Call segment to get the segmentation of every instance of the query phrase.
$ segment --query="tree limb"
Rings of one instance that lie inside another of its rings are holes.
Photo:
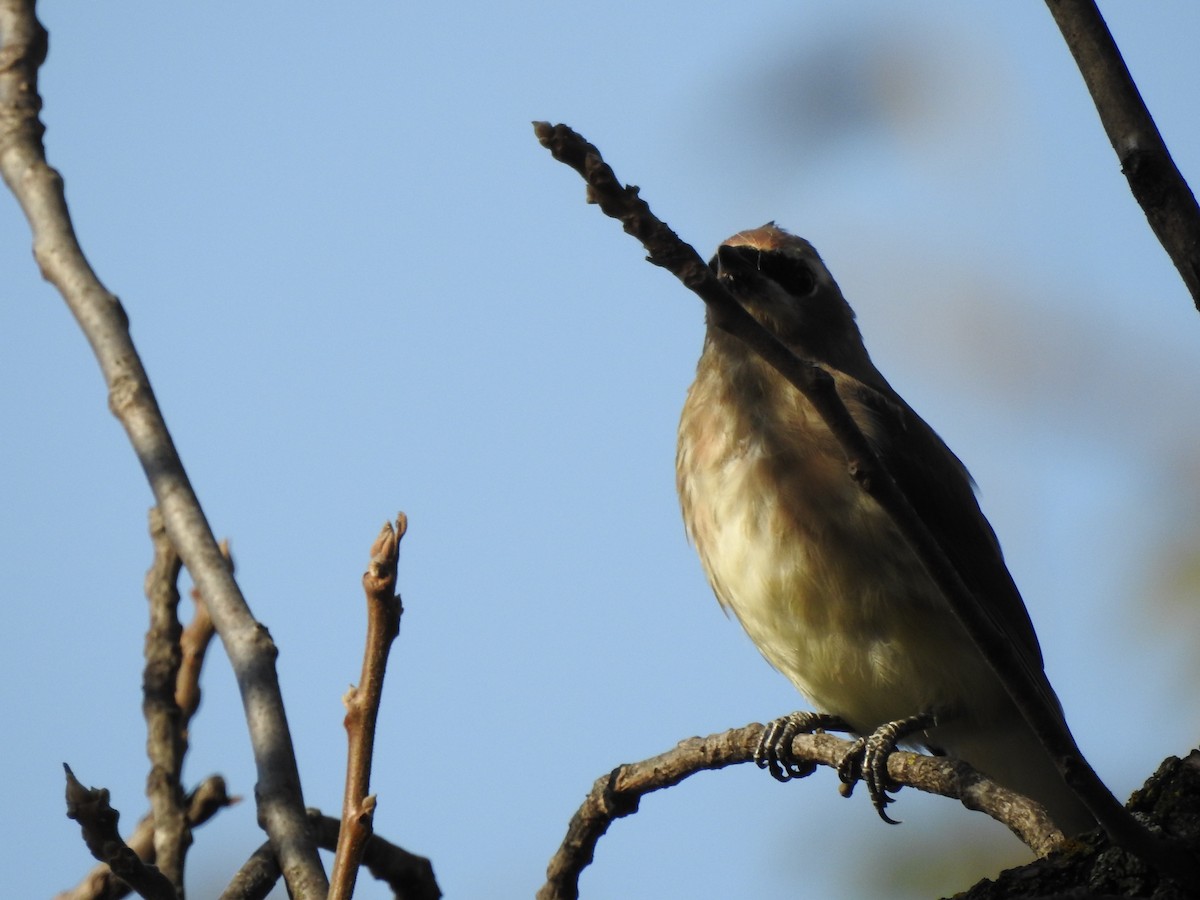
[[[1200,207],[1174,161],[1133,80],[1094,0],[1045,0],[1081,72],[1134,197],[1143,210],[1152,229],[1179,272],[1196,305],[1200,310]]]
[[[118,299],[105,288],[91,268],[77,242],[65,200],[62,177],[46,162],[37,81],[49,39],[35,14],[33,0],[0,0],[0,172],[22,207],[32,229],[34,254],[44,277],[57,287],[93,348],[109,390],[109,407],[124,427],[148,479],[171,540],[206,601],[238,681],[257,767],[256,797],[260,822],[272,841],[293,896],[302,900],[320,900],[327,893],[327,878],[306,824],[301,786],[275,667],[276,648],[265,628],[256,621],[224,561],[172,441],[128,329],[128,319]]]
[[[578,880],[584,868],[591,863],[597,843],[614,820],[636,812],[643,795],[678,784],[695,773],[752,761],[764,727],[758,723],[701,738],[689,738],[665,753],[637,763],[622,765],[598,779],[570,822],[566,836],[547,868],[547,880],[537,894],[538,900],[573,900],[578,897]],[[968,808],[984,812],[1007,827],[1039,856],[1064,847],[1066,839],[1037,803],[987,779],[962,761],[896,750],[887,758],[888,774],[897,784],[959,800]],[[824,733],[797,735],[791,747],[796,760],[807,760],[836,769],[853,743]]]

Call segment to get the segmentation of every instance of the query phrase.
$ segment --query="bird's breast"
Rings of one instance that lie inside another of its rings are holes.
[[[780,414],[745,405],[748,398],[761,404],[764,397],[733,397],[728,384],[701,376],[690,390],[681,421],[677,458],[677,483],[686,526],[717,598],[734,613],[763,655],[819,707],[864,729],[926,709],[954,704],[963,671],[974,671],[976,661],[958,658],[965,637],[918,560],[882,508],[850,478],[842,451],[813,408],[794,390]]]

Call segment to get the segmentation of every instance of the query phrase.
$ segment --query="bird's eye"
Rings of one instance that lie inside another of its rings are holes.
[[[804,261],[779,252],[763,252],[759,261],[759,270],[766,276],[773,280],[792,296],[799,297],[807,296],[815,287],[816,279],[811,267]]]

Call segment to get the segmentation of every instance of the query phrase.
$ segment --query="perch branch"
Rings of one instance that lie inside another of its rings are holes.
[[[598,779],[571,821],[565,839],[548,866],[546,882],[537,894],[538,900],[574,900],[578,895],[578,881],[583,870],[592,860],[596,844],[614,820],[635,813],[643,795],[675,785],[693,774],[751,761],[764,727],[758,723],[714,735],[687,739],[668,752],[634,764],[622,765]],[[896,783],[959,800],[969,808],[981,811],[1007,826],[1040,857],[1064,845],[1065,838],[1038,804],[985,778],[962,761],[899,751],[888,756],[888,774]],[[792,744],[794,756],[836,769],[852,743],[825,733],[797,735]]]
[[[1064,778],[1088,807],[1113,840],[1187,884],[1200,887],[1200,863],[1188,849],[1150,835],[1112,795],[1087,762],[1028,663],[1017,653],[1002,624],[974,597],[951,562],[867,442],[834,389],[831,376],[816,364],[796,357],[729,294],[697,253],[651,212],[635,186],[623,186],[596,148],[567,126],[535,122],[535,135],[556,159],[580,172],[588,185],[587,198],[609,216],[620,220],[625,231],[638,239],[648,252],[648,262],[666,268],[706,303],[711,323],[739,338],[806,396],[842,447],[850,475],[889,515],[913,548],[958,618],[1056,763]]]
[[[241,798],[228,795],[224,778],[214,775],[202,782],[187,798],[187,819],[189,827],[194,828],[204,824],[221,809],[239,802]],[[129,886],[116,876],[106,863],[96,866],[74,887],[55,896],[54,900],[118,900],[129,893]],[[155,862],[154,829],[154,819],[150,814],[142,818],[127,841],[128,846],[143,862],[151,863]]]
[[[1084,79],[1134,197],[1143,210],[1152,229],[1179,272],[1196,305],[1200,310],[1200,206],[1176,165],[1127,68],[1119,50],[1094,0],[1045,0]]]
[[[407,517],[399,512],[394,528],[387,522],[372,546],[369,567],[362,579],[367,601],[367,632],[359,686],[350,688],[343,700],[347,711],[344,721],[348,739],[348,759],[341,825],[330,882],[329,900],[348,900],[352,897],[358,868],[372,829],[375,798],[368,794],[376,725],[390,647],[398,633],[403,607],[396,591],[399,545],[407,530]]]
[[[182,630],[178,616],[179,594],[177,584],[182,564],[167,535],[157,507],[150,511],[150,534],[154,551],[153,563],[146,577],[145,591],[149,601],[150,621],[145,642],[145,666],[143,678],[143,711],[147,726],[147,752],[151,765],[146,787],[154,823],[155,864],[182,898],[184,856],[192,840],[187,821],[184,794],[180,779],[184,754],[181,711],[175,699],[181,659],[180,638]]]
[[[436,881],[430,861],[372,834],[368,837],[361,862],[375,878],[387,884],[398,900],[438,900],[442,895]],[[264,844],[250,857],[221,896],[220,900],[260,900],[266,896],[279,877],[279,869],[271,853],[269,844]],[[318,844],[323,849],[334,850],[338,842],[341,822],[335,818],[323,815],[317,809],[309,809],[309,820]]]
[[[124,427],[149,482],[171,540],[206,601],[237,678],[257,767],[256,796],[259,820],[279,857],[291,892],[299,900],[325,897],[329,885],[307,826],[300,780],[275,667],[276,648],[265,628],[256,621],[224,561],[178,455],[129,332],[127,317],[118,299],[99,281],[78,244],[65,200],[62,177],[47,162],[42,141],[44,127],[39,118],[38,70],[45,57],[49,37],[35,15],[33,0],[0,0],[0,171],[31,225],[34,255],[44,277],[58,289],[91,344],[108,387],[110,409]]]

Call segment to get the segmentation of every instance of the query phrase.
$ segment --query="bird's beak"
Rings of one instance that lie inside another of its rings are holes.
[[[739,245],[721,245],[709,265],[721,281],[731,280],[740,273],[756,270],[759,251],[753,248]]]

